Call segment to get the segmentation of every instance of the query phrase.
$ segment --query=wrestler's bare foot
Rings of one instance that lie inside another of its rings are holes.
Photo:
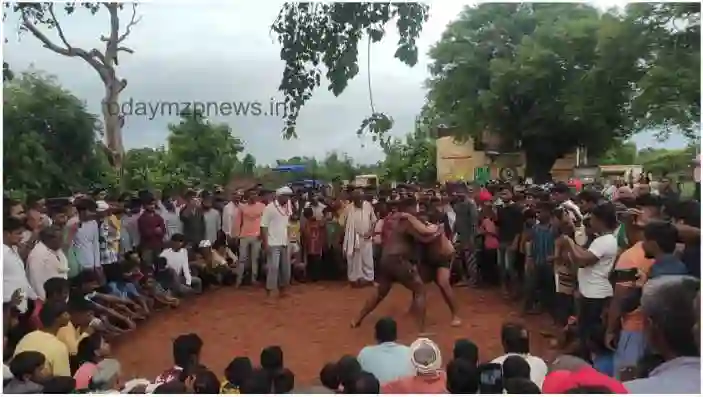
[[[357,320],[353,320],[350,324],[350,328],[354,329],[359,327],[361,323],[361,322]]]
[[[457,327],[461,325],[462,323],[461,319],[455,316],[452,320],[450,324],[453,327]]]

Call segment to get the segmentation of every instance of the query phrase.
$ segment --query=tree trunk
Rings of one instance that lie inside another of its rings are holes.
[[[111,156],[111,162],[114,168],[119,171],[122,170],[124,152],[122,140],[121,128],[119,99],[120,87],[121,81],[116,80],[108,81],[105,85],[105,95],[102,102],[102,110],[105,134],[106,145],[110,152]]]
[[[559,156],[552,154],[551,155],[546,153],[542,150],[531,150],[529,148],[524,148],[526,160],[525,177],[529,177],[532,178],[534,183],[541,184],[548,182],[552,180],[551,170]]]

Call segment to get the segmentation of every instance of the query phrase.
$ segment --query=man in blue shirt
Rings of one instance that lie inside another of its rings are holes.
[[[688,270],[685,264],[678,258],[674,254],[679,237],[676,227],[672,223],[661,221],[653,221],[645,225],[643,247],[647,258],[656,260],[650,270],[649,279],[665,275],[688,275]]]
[[[411,357],[412,353],[410,347],[397,343],[397,324],[391,317],[386,317],[379,320],[375,326],[375,338],[379,344],[364,347],[360,352],[357,358],[362,369],[363,370],[372,374],[376,377],[381,385],[402,378],[414,375],[416,371],[411,361]]]

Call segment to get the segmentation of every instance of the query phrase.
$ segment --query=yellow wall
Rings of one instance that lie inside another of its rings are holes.
[[[437,154],[437,179],[441,184],[447,181],[466,180],[473,180],[475,168],[489,166],[491,178],[498,179],[501,168],[515,168],[520,176],[524,176],[524,166],[525,162],[524,153],[508,153],[499,155],[492,164],[483,151],[473,151],[474,144],[472,138],[462,143],[457,142],[451,137],[441,137],[436,140]],[[576,161],[575,154],[570,154],[556,161],[552,169],[552,174],[555,180],[565,180],[571,177]]]

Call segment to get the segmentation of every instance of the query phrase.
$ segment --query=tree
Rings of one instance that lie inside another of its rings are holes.
[[[12,80],[4,82],[4,132],[3,136],[4,152],[4,190],[31,194],[37,194],[43,197],[53,197],[71,194],[73,190],[90,188],[96,185],[107,186],[111,184],[112,175],[105,157],[99,148],[98,139],[99,130],[97,118],[88,112],[84,103],[63,88],[52,78],[36,73],[23,73]]]
[[[397,138],[392,140],[383,148],[386,156],[380,166],[383,178],[387,180],[406,182],[414,180],[421,183],[431,183],[437,180],[436,161],[437,157],[436,142],[434,138],[430,133],[431,127],[418,123],[413,133],[409,134],[402,140]]]
[[[423,22],[428,19],[428,5],[417,3],[284,3],[271,29],[278,35],[278,41],[281,45],[280,56],[285,65],[279,90],[283,93],[288,110],[285,116],[284,137],[288,138],[297,137],[295,126],[301,109],[321,83],[322,65],[326,70],[325,76],[329,82],[328,88],[336,97],[342,93],[350,80],[359,73],[358,47],[363,35],[367,35],[369,46],[383,39],[386,24],[393,19],[397,19],[396,26],[400,37],[395,57],[410,66],[416,65],[418,59],[416,42]],[[369,130],[376,139],[392,127],[392,119],[376,109],[373,102],[369,73],[369,95],[371,115],[363,121],[359,133]]]
[[[623,142],[619,144],[616,143],[609,149],[605,153],[601,158],[596,161],[597,164],[602,165],[624,165],[637,164],[638,151],[635,142]]]
[[[456,20],[449,25],[440,40],[429,52],[433,62],[428,83],[430,104],[464,136],[480,137],[486,131],[501,137],[503,142],[516,143],[526,153],[526,174],[538,181],[546,180],[556,159],[582,145],[592,153],[603,151],[616,141],[627,138],[632,132],[633,123],[627,111],[631,92],[631,82],[642,76],[636,65],[640,55],[629,45],[640,39],[616,16],[610,13],[600,13],[595,8],[582,4],[513,3],[509,4],[483,4],[465,9]]]
[[[169,124],[168,148],[172,164],[182,169],[196,181],[203,183],[218,184],[223,185],[228,183],[239,167],[238,154],[244,150],[241,140],[233,136],[231,129],[227,124],[214,124],[209,121],[198,110],[191,113],[182,113],[180,122],[176,124]]]
[[[256,160],[253,155],[249,154],[246,154],[242,160],[241,167],[241,171],[243,175],[249,176],[253,176],[255,172],[256,166]]]
[[[627,19],[637,34],[645,39],[630,44],[641,44],[642,63],[646,72],[636,83],[636,91],[632,103],[640,128],[651,128],[661,131],[661,138],[666,138],[674,131],[679,131],[688,137],[700,136],[700,76],[701,72],[700,59],[700,23],[701,3],[638,3],[628,5],[626,11]]]
[[[20,31],[28,31],[48,49],[60,55],[82,59],[86,62],[96,71],[104,85],[104,96],[102,102],[102,112],[106,144],[110,154],[111,163],[119,170],[122,166],[124,151],[121,130],[124,120],[119,108],[119,95],[127,87],[127,80],[117,77],[118,55],[122,52],[133,54],[133,50],[123,45],[133,27],[140,21],[136,16],[136,3],[132,3],[132,11],[131,18],[123,30],[121,29],[119,11],[124,7],[123,3],[112,2],[108,3],[80,3],[74,2],[63,4],[47,2],[45,3],[25,3],[5,4],[21,15]],[[95,14],[102,9],[106,9],[109,15],[110,25],[108,35],[99,37],[105,45],[103,52],[96,48],[88,50],[73,46],[65,35],[56,13],[59,8],[69,15],[74,13],[78,9],[87,9],[90,13]],[[59,40],[49,38],[40,27],[55,31]]]

